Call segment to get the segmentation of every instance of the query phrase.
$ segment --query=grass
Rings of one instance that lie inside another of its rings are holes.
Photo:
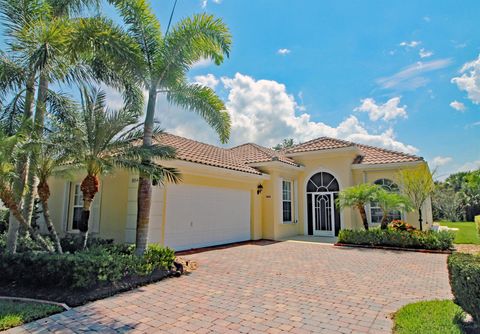
[[[0,300],[0,331],[27,323],[46,316],[63,311],[62,307],[54,305],[29,302],[23,302]]]
[[[475,244],[480,245],[480,238],[477,233],[476,224],[473,222],[440,222],[439,224],[443,226],[447,226],[450,228],[458,228],[459,230],[455,232],[456,236],[454,242],[454,243],[459,244]]]
[[[463,334],[462,323],[464,316],[462,309],[450,300],[435,300],[408,304],[395,313],[394,318],[394,334],[416,334],[420,333],[439,334]]]

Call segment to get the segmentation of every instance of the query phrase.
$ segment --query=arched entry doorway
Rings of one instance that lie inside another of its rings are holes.
[[[307,209],[308,231],[308,235],[327,236],[337,236],[341,226],[340,219],[340,213],[335,204],[335,200],[337,199],[339,190],[339,184],[335,177],[331,174],[326,172],[319,172],[311,177],[307,183],[306,189],[307,197]]]

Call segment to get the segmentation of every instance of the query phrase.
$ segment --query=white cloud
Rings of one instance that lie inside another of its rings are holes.
[[[208,0],[202,0],[201,2],[201,6],[202,8],[206,8],[208,4]],[[212,2],[216,4],[219,4],[223,1],[221,0],[212,0]]]
[[[468,97],[473,103],[478,104],[480,103],[480,54],[479,57],[475,60],[464,64],[460,71],[461,76],[452,78],[451,82],[456,84],[459,89],[467,92]]]
[[[424,62],[418,62],[404,68],[400,71],[390,76],[377,79],[376,81],[382,89],[390,89],[394,88],[401,89],[415,89],[425,85],[430,81],[426,78],[419,75],[444,68],[451,64],[452,60],[448,58]]]
[[[443,166],[449,163],[453,160],[452,157],[436,156],[438,157],[434,157],[432,161],[433,165],[434,166],[436,167]]]
[[[323,136],[340,138],[415,154],[419,150],[413,146],[405,144],[397,140],[392,128],[380,133],[370,133],[365,127],[355,116],[351,115],[336,126],[327,125],[326,123],[313,121],[308,113],[302,111],[294,96],[288,93],[285,85],[272,80],[257,80],[247,75],[238,73],[233,77],[222,77],[221,81],[228,94],[226,101],[226,105],[232,120],[231,138],[228,146],[238,145],[247,142],[253,142],[270,147],[280,142],[285,138],[294,138],[297,142],[301,142]],[[217,136],[199,116],[168,105],[163,97],[157,102],[158,117],[162,122],[162,126],[168,131],[179,135],[214,144],[218,144]]]
[[[400,101],[401,97],[396,97],[389,99],[385,104],[377,104],[373,98],[368,98],[361,100],[361,105],[355,108],[354,111],[363,112],[368,112],[370,120],[375,121],[382,119],[386,121],[392,120],[399,117],[403,118],[407,118],[406,106],[399,106]]]
[[[208,67],[214,64],[213,60],[204,58],[201,59],[193,64],[191,67],[193,69],[203,68]]]
[[[208,74],[204,75],[199,75],[194,77],[194,81],[197,83],[201,84],[201,85],[209,87],[213,89],[218,85],[219,81],[213,74]]]
[[[454,100],[449,105],[454,109],[458,111],[465,111],[466,107],[465,107],[464,103]]]
[[[429,51],[423,48],[422,47],[419,51],[419,55],[421,59],[430,57],[434,54],[432,51]]]
[[[417,41],[413,40],[414,41],[404,41],[399,44],[399,45],[404,47],[407,48],[414,48],[421,44],[421,41]]]
[[[423,19],[425,22],[431,22],[431,18],[428,16],[424,16]]]
[[[457,170],[457,172],[462,172],[473,171],[479,169],[480,169],[480,160],[476,160],[476,161],[467,162],[460,166]]]
[[[290,51],[292,50],[285,48],[280,48],[282,49],[279,49],[278,48],[277,53],[281,55],[286,55],[292,52]]]

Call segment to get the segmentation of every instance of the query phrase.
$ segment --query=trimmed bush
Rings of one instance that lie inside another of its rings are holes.
[[[480,255],[476,255],[463,253],[456,253],[449,256],[448,261],[448,266],[450,281],[452,292],[455,298],[455,303],[462,307],[464,311],[470,314],[478,326],[480,326]]]
[[[60,240],[63,252],[67,252],[74,253],[83,250],[83,246],[84,242],[82,236],[77,234],[68,234]],[[114,241],[113,239],[88,238],[87,243],[87,247],[90,248],[100,246],[108,245],[112,245]]]
[[[172,269],[174,258],[174,250],[154,245],[149,246],[145,255],[140,257],[135,255],[131,246],[107,244],[76,253],[54,254],[35,252],[20,253],[11,255],[5,254],[0,255],[0,282],[8,284],[15,282],[17,286],[35,287],[40,286],[44,287],[89,288],[99,284],[116,282],[132,275],[147,276],[157,269],[164,270]]]
[[[480,237],[480,215],[476,216],[475,217],[475,221],[477,228],[477,232]]]
[[[340,230],[338,237],[338,242],[341,243],[358,245],[385,246],[420,249],[437,250],[447,250],[453,247],[454,234],[449,231],[433,232],[435,231],[415,231],[411,232],[389,229],[384,230],[380,229],[373,229],[369,230]]]

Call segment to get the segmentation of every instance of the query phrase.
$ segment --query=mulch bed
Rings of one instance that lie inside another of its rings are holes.
[[[66,304],[71,307],[82,305],[88,302],[108,297],[118,293],[128,291],[169,277],[181,275],[176,271],[157,270],[148,276],[143,276],[133,275],[118,282],[98,285],[92,288],[86,289],[46,288],[39,287],[33,288],[22,287],[18,286],[14,283],[8,285],[0,286],[0,296],[32,298],[47,300]]]
[[[363,248],[378,249],[388,250],[403,251],[417,252],[426,253],[447,254],[451,254],[453,250],[430,250],[426,249],[404,248],[400,247],[382,246],[363,245],[351,244],[339,243],[335,243],[334,246],[341,247]]]

